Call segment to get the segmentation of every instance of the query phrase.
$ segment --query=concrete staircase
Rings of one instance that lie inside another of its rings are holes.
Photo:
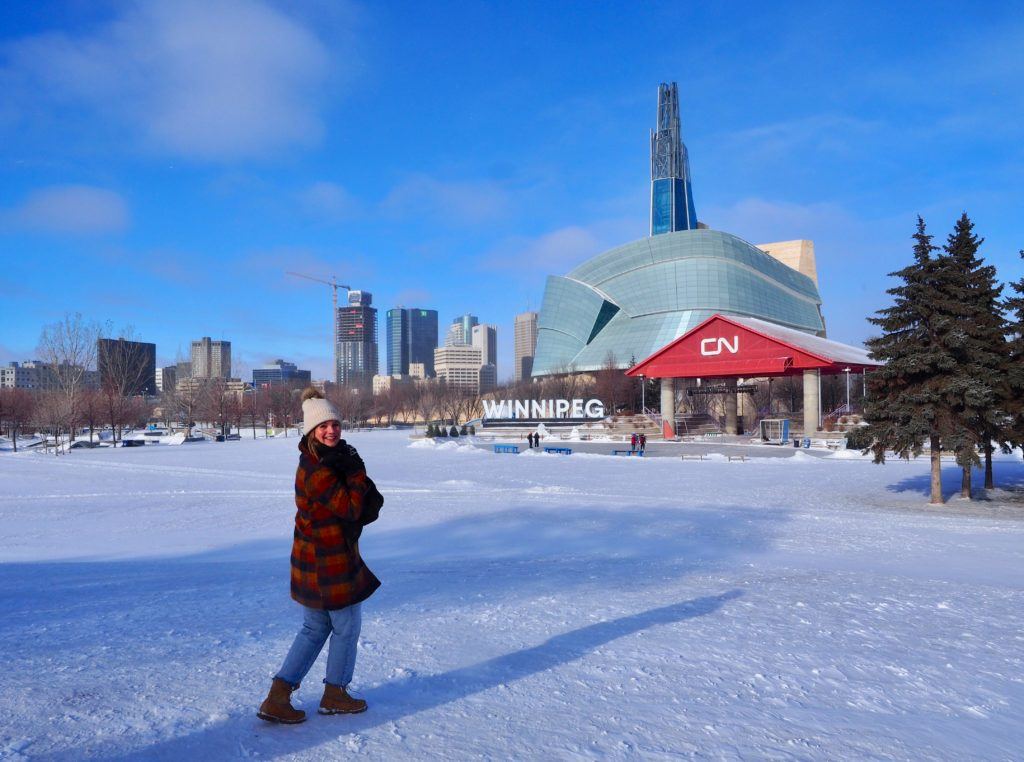
[[[677,416],[676,427],[677,435],[682,436],[701,436],[707,433],[717,433],[721,432],[721,428],[718,423],[712,416],[705,414],[685,414]]]

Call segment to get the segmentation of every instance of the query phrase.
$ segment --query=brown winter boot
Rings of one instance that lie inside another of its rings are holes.
[[[285,680],[274,677],[269,694],[260,707],[257,713],[258,717],[269,722],[288,724],[296,724],[306,721],[305,711],[293,709],[290,702],[290,696],[294,688]]]
[[[351,697],[347,692],[345,688],[327,683],[318,711],[321,714],[327,715],[329,714],[360,713],[367,710],[367,701]]]

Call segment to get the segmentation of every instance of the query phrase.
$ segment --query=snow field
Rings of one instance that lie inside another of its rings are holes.
[[[729,759],[1011,759],[1024,739],[1024,515],[1018,491],[999,492],[996,500],[926,508],[927,462],[874,466],[860,459],[795,457],[736,462],[542,455],[500,456],[452,443],[411,446],[399,431],[351,434],[387,501],[380,520],[363,533],[362,554],[385,584],[364,606],[364,626],[354,686],[372,705],[364,716],[314,717],[298,727],[267,726],[254,714],[299,625],[299,613],[287,594],[296,439],[75,452],[63,458],[0,455],[0,655],[0,757],[64,759],[346,758],[354,752],[371,759],[655,759],[705,757]],[[296,696],[298,706],[314,712],[323,673],[322,657]],[[1024,483],[1024,466],[1001,459],[996,475],[1005,486]],[[947,494],[959,483],[949,468]]]

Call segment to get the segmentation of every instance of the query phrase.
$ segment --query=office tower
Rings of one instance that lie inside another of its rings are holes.
[[[231,341],[212,341],[210,337],[204,337],[200,340],[191,342],[191,362],[192,370],[191,377],[199,379],[224,378],[231,378]],[[181,373],[178,380],[182,378]]]
[[[472,334],[472,328],[478,324],[478,318],[468,313],[454,319],[448,329],[445,340],[445,346],[462,346],[471,344]]]
[[[423,363],[430,378],[434,375],[433,362],[433,350],[438,346],[438,317],[436,311],[416,308],[407,308],[397,307],[386,312],[387,354],[387,375],[410,375],[409,367],[411,363]]]
[[[298,369],[295,364],[278,359],[272,363],[252,370],[252,387],[273,386],[287,384],[298,386],[308,385],[311,380],[311,371]]]
[[[175,373],[176,381],[187,378],[191,378],[193,374],[192,371],[192,363],[189,361],[181,361],[176,363],[175,368]]]
[[[496,327],[488,324],[479,324],[472,327],[471,341],[470,345],[482,349],[483,353],[482,358],[482,363],[493,365],[496,373],[497,366]]]
[[[157,394],[155,375],[156,366],[155,343],[130,341],[122,338],[115,339],[99,338],[97,342],[97,366],[101,387],[113,389],[126,396],[153,395]]]
[[[664,84],[659,85],[657,128],[651,132],[651,235],[697,229],[698,225],[692,194],[691,180],[687,149],[681,138],[677,83]]]
[[[337,308],[337,333],[338,337],[336,379],[336,383],[369,392],[372,390],[372,379],[378,372],[378,352],[376,314],[376,308],[372,307],[372,294],[367,291],[353,290],[348,293],[348,306]]]
[[[535,354],[538,331],[538,312],[529,311],[515,315],[514,328],[514,354],[515,360],[514,379],[517,383],[525,379],[529,379],[532,374],[533,359]]]
[[[156,369],[156,386],[159,392],[168,392],[174,390],[176,387],[178,375],[177,376],[178,365],[172,365]]]
[[[455,345],[436,348],[434,352],[434,365],[438,380],[443,381],[450,387],[472,394],[479,394],[481,390],[481,368],[485,365],[482,360],[483,356],[483,350],[479,348],[465,345]]]

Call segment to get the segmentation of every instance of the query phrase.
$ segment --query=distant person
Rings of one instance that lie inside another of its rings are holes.
[[[646,445],[646,433],[640,433],[638,438],[639,444],[639,449],[640,453],[644,453]]]
[[[635,452],[637,448],[638,444],[638,436],[636,432],[632,433],[630,442],[631,444],[631,452]]]
[[[528,435],[529,448],[532,449],[536,446],[535,444],[535,440],[534,438],[535,436],[531,431]]]
[[[292,708],[290,694],[299,687],[326,642],[330,638],[324,692],[318,710],[321,714],[359,713],[368,709],[365,701],[348,695],[347,688],[353,675],[361,623],[361,605],[381,584],[360,557],[358,542],[363,527],[377,519],[384,499],[366,473],[364,463],[355,449],[341,438],[340,412],[312,386],[303,393],[303,436],[299,444],[300,457],[295,479],[296,516],[291,562],[291,597],[302,606],[303,623],[257,715],[266,721],[293,724],[305,721],[305,712]]]

